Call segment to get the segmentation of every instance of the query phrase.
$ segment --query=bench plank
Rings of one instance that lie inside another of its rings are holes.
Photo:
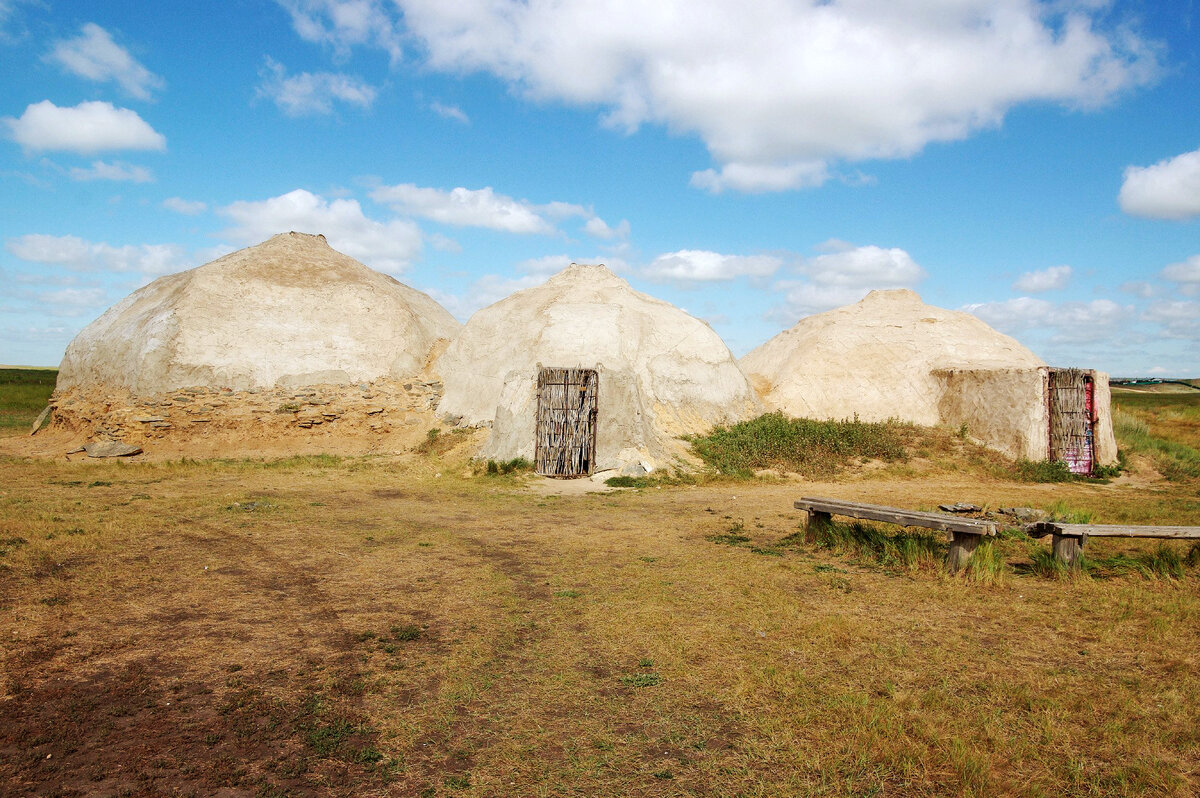
[[[1073,524],[1050,522],[1038,522],[1025,526],[1026,532],[1035,537],[1051,534],[1068,537],[1112,537],[1182,539],[1200,539],[1200,527],[1191,526],[1119,525]]]
[[[990,521],[960,518],[948,514],[906,510],[885,506],[819,498],[806,497],[794,502],[794,507],[811,512],[832,514],[896,524],[902,526],[913,526],[972,535],[996,536],[998,524]]]

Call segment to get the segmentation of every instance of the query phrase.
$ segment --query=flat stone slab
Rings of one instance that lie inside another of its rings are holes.
[[[85,444],[83,448],[89,457],[96,458],[119,457],[136,455],[142,453],[143,449],[138,446],[115,441],[96,441]]]
[[[39,415],[35,421],[33,422],[30,434],[32,436],[38,432],[52,410],[52,405],[47,405]]]

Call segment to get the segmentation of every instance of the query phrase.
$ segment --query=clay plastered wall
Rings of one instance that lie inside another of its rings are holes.
[[[1112,465],[1118,462],[1118,452],[1113,427],[1109,374],[1098,372],[1093,372],[1094,385],[1095,409],[1097,417],[1094,435],[1094,442],[1096,458],[1101,465]]]
[[[753,416],[762,408],[725,344],[707,325],[662,301],[641,294],[602,266],[572,266],[543,285],[514,295],[476,313],[434,365],[446,384],[439,412],[461,417],[466,424],[492,424],[492,435],[484,456],[507,458],[532,455],[535,433],[536,379],[539,366],[595,368],[601,372],[596,456],[601,464],[645,458],[660,461],[673,449],[676,435],[706,432],[713,424],[733,422]]]
[[[953,427],[966,423],[970,437],[1011,457],[1039,461],[1049,457],[1048,367],[1033,369],[946,370],[934,373],[944,387],[939,406],[943,423]],[[1097,463],[1109,466],[1117,461],[1117,447],[1112,427],[1111,398],[1108,376],[1102,372],[1093,372],[1095,408],[1094,449]]]
[[[943,387],[938,409],[942,422],[953,428],[965,424],[970,437],[1015,459],[1046,460],[1049,444],[1049,427],[1046,398],[1046,368],[1033,369],[953,370],[938,371],[934,375]]]
[[[452,338],[460,326],[436,301],[328,247],[323,237],[290,232],[187,272],[160,278],[123,300],[82,331],[69,346],[60,368],[59,389],[87,387],[97,391],[124,390],[141,396],[197,386],[236,390],[361,382],[383,377],[401,379],[420,372],[437,340]]]
[[[864,420],[879,421],[894,418],[925,425],[940,423],[941,382],[931,372],[951,368],[1035,368],[1045,364],[1013,338],[999,333],[971,315],[926,305],[913,291],[875,291],[856,304],[806,318],[742,358],[742,370],[754,381],[767,405],[793,416],[844,420],[855,415]]]

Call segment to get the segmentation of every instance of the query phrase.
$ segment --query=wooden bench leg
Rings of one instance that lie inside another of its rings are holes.
[[[832,523],[832,516],[830,513],[813,510],[809,510],[806,515],[805,523],[806,529],[806,533],[805,538],[807,543],[812,543],[816,542],[818,534],[829,529]]]
[[[978,545],[981,535],[962,532],[953,532],[946,561],[946,568],[951,573],[956,573],[965,567],[972,553]]]
[[[1079,570],[1081,564],[1083,541],[1082,537],[1061,535],[1056,533],[1052,537],[1053,552],[1056,559],[1072,571]]]

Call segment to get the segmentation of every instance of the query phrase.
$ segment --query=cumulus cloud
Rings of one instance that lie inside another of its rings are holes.
[[[585,219],[584,232],[594,237],[606,239],[627,238],[630,224],[624,220],[615,227],[609,225],[591,210],[581,205],[559,201],[537,204],[495,192],[493,188],[471,189],[460,187],[446,190],[407,183],[377,186],[370,195],[374,201],[387,205],[398,213],[427,219],[452,226],[485,228],[509,233],[549,235],[559,231],[555,222],[570,218]]]
[[[388,53],[394,64],[402,57],[401,34],[395,15],[389,4],[380,0],[276,0],[289,13],[295,30],[303,40],[331,47],[338,59],[348,58],[352,48],[365,45],[378,47]]]
[[[628,220],[623,220],[614,227],[609,225],[601,217],[593,216],[585,222],[584,231],[589,235],[593,237],[607,240],[628,238],[631,229]]]
[[[783,263],[779,257],[765,255],[747,256],[727,255],[705,250],[680,250],[657,256],[646,268],[643,273],[647,278],[658,281],[695,282],[729,281],[743,276],[763,278],[773,275]]]
[[[45,59],[56,64],[76,76],[96,82],[115,82],[130,96],[140,99],[149,99],[152,91],[163,88],[164,81],[133,58],[127,50],[116,43],[107,31],[95,23],[86,23],[78,37],[57,41]]]
[[[727,163],[719,171],[712,169],[695,172],[691,177],[689,185],[717,195],[727,190],[749,193],[759,193],[818,187],[824,184],[830,177],[828,165],[823,161],[806,161],[777,164]]]
[[[1011,285],[1015,290],[1028,293],[1037,293],[1062,289],[1067,285],[1072,275],[1072,268],[1068,265],[1060,265],[1037,271],[1025,272]]]
[[[172,197],[162,201],[162,206],[167,209],[185,215],[197,215],[207,210],[207,206],[205,202],[188,200],[178,197]]]
[[[20,118],[4,117],[0,122],[9,129],[10,136],[28,152],[53,151],[64,151],[87,155],[103,151],[124,150],[165,150],[167,141],[134,111],[115,107],[110,103],[98,101],[83,102],[73,107],[58,107],[48,100],[28,106]]]
[[[1200,302],[1189,300],[1178,300],[1174,301],[1164,301],[1151,304],[1142,315],[1145,320],[1162,325],[1163,336],[1194,341],[1200,340]]]
[[[999,125],[1010,108],[1026,102],[1055,102],[1078,108],[1102,104],[1128,88],[1148,82],[1157,72],[1157,48],[1127,29],[1110,33],[1099,26],[1107,11],[1101,3],[1040,3],[1029,0],[974,0],[970,2],[777,0],[749,4],[715,0],[676,0],[615,6],[605,0],[491,0],[456,4],[434,0],[396,0],[409,33],[422,45],[427,66],[453,74],[474,71],[493,74],[530,98],[603,109],[603,122],[632,132],[645,123],[660,124],[675,132],[699,135],[720,168],[697,172],[692,183],[706,190],[766,191],[820,185],[835,162],[912,156],[931,142],[959,140],[982,128]]]
[[[398,212],[454,226],[480,227],[512,233],[531,234],[547,234],[554,231],[554,227],[532,203],[496,193],[491,187],[473,190],[458,186],[448,191],[410,184],[377,187],[370,195],[373,200],[391,207]]]
[[[464,322],[475,312],[511,295],[516,292],[542,284],[546,279],[545,275],[529,274],[514,278],[490,274],[481,277],[472,282],[465,292],[457,294],[434,288],[423,289],[458,320]]]
[[[1200,148],[1157,163],[1148,167],[1129,166],[1125,169],[1123,182],[1118,199],[1122,210],[1131,215],[1150,218],[1180,220],[1200,215]]]
[[[928,276],[925,271],[904,249],[879,247],[874,245],[858,246],[834,238],[817,247],[821,254],[807,258],[797,257],[791,267],[795,276],[777,281],[772,288],[784,297],[782,303],[767,313],[767,318],[789,325],[801,317],[858,301],[870,291],[878,289],[913,288]]]
[[[92,242],[73,235],[59,236],[40,234],[29,234],[5,240],[5,249],[14,256],[28,262],[57,265],[79,272],[100,272],[131,273],[145,277],[155,277],[182,270],[189,267],[183,247],[172,244],[150,244],[115,246],[102,242]]]
[[[399,219],[382,222],[367,217],[356,200],[346,198],[329,200],[302,189],[298,189],[263,201],[239,201],[218,209],[218,213],[232,222],[233,226],[224,231],[224,236],[245,244],[256,244],[280,232],[295,231],[325,235],[330,246],[375,268],[394,274],[403,273],[422,250],[422,239],[420,229],[411,220]]]
[[[96,160],[88,168],[74,167],[69,170],[69,174],[72,179],[79,181],[108,180],[121,182],[125,181],[139,183],[153,182],[154,178],[150,170],[142,166],[129,164],[121,161],[107,162]]]
[[[1041,299],[1028,297],[1019,297],[1002,301],[964,305],[963,310],[976,316],[1001,331],[1012,334],[1036,330],[1052,332],[1052,341],[1059,343],[1081,343],[1094,341],[1098,336],[1098,330],[1110,334],[1126,325],[1136,317],[1134,307],[1105,299],[1056,303]]]
[[[268,56],[260,73],[260,83],[256,90],[256,97],[271,99],[286,115],[294,116],[332,113],[335,102],[368,109],[377,97],[377,89],[356,77],[339,73],[299,73],[288,77],[285,67]]]
[[[459,107],[434,101],[429,105],[430,109],[439,116],[459,122],[463,124],[470,124],[470,120],[467,114]]]
[[[1163,269],[1161,275],[1163,279],[1176,283],[1181,292],[1188,295],[1200,293],[1200,255],[1193,255],[1184,261],[1171,264]]]

